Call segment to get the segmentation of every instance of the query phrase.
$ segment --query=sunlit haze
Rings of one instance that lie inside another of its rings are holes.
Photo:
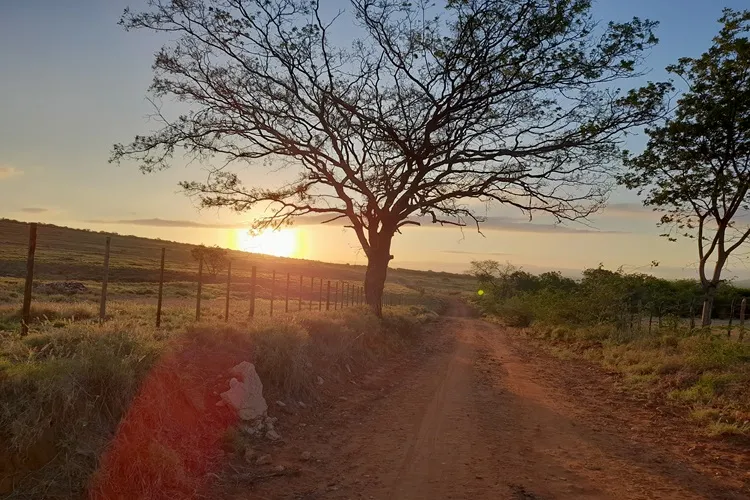
[[[154,110],[145,98],[151,80],[153,55],[166,40],[146,33],[126,33],[116,25],[123,8],[142,6],[143,0],[79,1],[26,0],[0,2],[0,45],[14,49],[0,51],[0,197],[1,217],[228,247],[283,256],[362,264],[366,262],[353,232],[341,226],[298,221],[293,228],[252,237],[247,232],[258,213],[237,214],[227,211],[201,211],[176,187],[179,181],[205,178],[200,166],[177,159],[174,168],[143,176],[132,161],[118,167],[107,163],[112,145],[156,128],[149,116]],[[661,262],[655,272],[667,276],[695,276],[695,243],[687,240],[672,244],[659,237],[658,215],[642,207],[637,194],[619,189],[612,194],[609,207],[586,223],[554,228],[554,221],[536,215],[531,221],[516,210],[495,206],[475,208],[491,217],[480,236],[474,228],[407,227],[394,238],[392,266],[422,269],[464,271],[472,259],[508,260],[529,270],[560,269],[570,273],[599,264],[650,271],[651,260]],[[642,81],[668,78],[663,68],[683,56],[696,56],[709,47],[722,7],[747,8],[746,0],[707,1],[637,0],[630,2],[601,0],[595,3],[594,16],[622,21],[637,16],[659,20],[659,42],[646,61],[652,71]],[[245,183],[256,188],[271,188],[293,177],[296,172],[280,167],[269,170],[258,161],[238,170]],[[733,259],[726,277],[750,275],[744,259]],[[629,136],[627,147],[639,152],[646,143],[642,133]],[[347,37],[346,28],[336,35]]]

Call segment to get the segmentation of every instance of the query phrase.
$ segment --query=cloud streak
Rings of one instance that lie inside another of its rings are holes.
[[[46,208],[36,207],[28,207],[24,208],[21,208],[20,211],[24,213],[35,214],[39,214],[49,212],[50,210]]]
[[[198,222],[185,220],[174,220],[155,218],[150,218],[146,219],[131,219],[109,220],[97,219],[85,220],[86,223],[99,224],[106,224],[129,225],[157,227],[190,228],[217,229],[236,229],[243,226],[239,224],[201,223]]]
[[[580,225],[576,227],[568,225],[529,222],[525,219],[497,216],[489,216],[480,226],[480,230],[493,230],[515,232],[550,234],[627,234],[621,231],[600,230]],[[295,223],[299,225],[314,225],[321,224],[334,216],[324,216],[316,215],[297,218]],[[430,219],[423,217],[410,219],[420,223],[422,227],[442,227],[455,229],[455,226],[448,225],[442,226],[432,223]],[[341,218],[328,224],[335,226],[343,226],[349,223],[348,219]],[[475,229],[471,221],[467,221],[466,230]]]
[[[537,223],[506,217],[488,217],[486,221],[480,224],[481,230],[491,230],[528,233],[553,234],[625,234],[619,231],[598,230],[582,226],[576,227],[557,224]],[[83,222],[95,224],[108,224],[182,228],[215,229],[236,229],[250,226],[248,224],[234,223],[230,224],[212,223],[204,223],[186,220],[175,220],[156,218],[145,218],[143,219],[121,219],[115,220],[91,219]],[[296,224],[301,226],[318,225],[332,217],[326,216],[306,216],[297,218]],[[415,218],[414,221],[421,223],[423,227],[436,227],[428,219],[424,218],[419,219]],[[348,219],[340,219],[329,224],[340,227],[348,224]],[[468,225],[466,229],[471,230],[474,226]],[[446,224],[446,228],[456,228]]]
[[[12,177],[22,175],[23,171],[14,167],[4,166],[0,166],[0,180],[6,179]]]
[[[479,256],[477,255],[494,256],[508,256],[513,255],[509,253],[497,252],[477,252],[458,250],[442,250],[441,253],[453,254],[464,255],[474,255]]]

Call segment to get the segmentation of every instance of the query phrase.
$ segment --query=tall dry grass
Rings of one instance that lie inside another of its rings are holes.
[[[36,324],[36,332],[24,338],[12,333],[0,335],[0,491],[12,498],[73,498],[83,496],[104,452],[136,400],[141,416],[148,414],[148,421],[128,424],[140,441],[149,443],[148,453],[115,469],[126,477],[143,477],[186,450],[177,448],[190,443],[193,450],[202,449],[193,439],[173,440],[180,432],[179,422],[188,419],[194,436],[210,436],[204,401],[212,379],[226,381],[228,367],[245,358],[255,364],[263,383],[282,393],[315,399],[315,376],[331,370],[360,367],[413,343],[421,326],[434,319],[435,314],[420,307],[389,308],[381,321],[364,308],[352,308],[321,314],[314,312],[270,318],[259,318],[252,322],[221,324],[212,319],[184,328],[157,330],[143,321],[140,308],[130,305],[129,313],[116,314],[101,326],[93,320],[68,320],[60,328],[51,319]],[[164,488],[178,496],[196,486],[188,480],[198,471],[179,464],[157,473]],[[154,368],[165,376],[157,380],[160,389],[144,395],[144,382],[154,377]],[[67,315],[69,304],[48,310],[61,322]],[[175,406],[175,401],[192,402],[187,406]],[[98,484],[106,484],[101,471]],[[202,462],[197,458],[184,464]],[[116,303],[109,310],[118,311]],[[132,452],[144,453],[141,447]]]

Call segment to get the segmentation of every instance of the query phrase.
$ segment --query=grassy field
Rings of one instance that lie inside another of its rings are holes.
[[[344,370],[362,370],[392,352],[409,348],[421,326],[434,319],[446,296],[470,293],[475,284],[469,276],[398,269],[390,271],[385,292],[413,306],[386,306],[383,320],[374,317],[364,305],[325,312],[325,289],[320,313],[320,279],[332,282],[331,301],[335,282],[362,283],[364,267],[316,262],[229,251],[233,263],[229,318],[224,319],[226,276],[203,275],[201,322],[195,322],[197,267],[187,244],[39,225],[30,334],[24,337],[19,335],[27,250],[28,224],[0,219],[0,494],[15,498],[81,498],[95,490],[110,499],[110,485],[138,476],[144,489],[150,476],[163,498],[191,496],[192,479],[209,470],[216,456],[177,436],[205,435],[208,443],[219,441],[226,424],[200,402],[215,392],[214,381],[240,360],[253,362],[272,397],[316,400],[316,376],[335,377]],[[98,317],[105,236],[112,236],[106,322],[99,324]],[[161,247],[166,247],[164,302],[161,328],[154,327]],[[131,455],[105,455],[120,428],[138,435],[124,438]],[[80,284],[76,293],[45,293],[45,284],[62,281]],[[252,266],[257,266],[256,318],[248,318]],[[119,497],[142,498],[151,495],[147,490],[134,490]],[[269,317],[273,271],[276,275],[273,319]],[[287,273],[292,276],[288,309],[284,299]],[[181,464],[169,462],[177,455],[191,457]],[[298,296],[300,275],[304,276],[301,305]],[[197,402],[184,408],[184,401]],[[316,277],[311,291],[310,276]]]
[[[731,337],[727,335],[727,325],[717,324],[709,328],[690,328],[688,320],[676,318],[662,324],[623,326],[608,322],[585,324],[551,320],[562,315],[538,311],[542,307],[549,309],[556,307],[552,302],[541,306],[539,302],[518,300],[491,313],[489,318],[519,329],[532,343],[562,359],[577,358],[596,363],[608,371],[619,374],[626,390],[670,406],[701,427],[707,436],[750,438],[750,393],[747,389],[750,384],[750,343],[744,331],[735,325]],[[531,319],[517,310],[523,304]]]
[[[35,286],[55,281],[75,281],[83,284],[86,290],[71,295],[34,292],[32,313],[35,325],[45,322],[60,325],[72,321],[89,319],[97,315],[103,272],[104,245],[106,236],[112,236],[109,277],[107,313],[109,317],[128,316],[141,319],[145,323],[154,322],[161,248],[166,248],[163,322],[166,328],[175,328],[194,317],[198,267],[190,252],[193,246],[188,244],[72,229],[49,225],[39,225],[35,263]],[[244,320],[249,312],[251,269],[257,267],[256,315],[264,316],[269,314],[273,272],[276,271],[274,312],[281,315],[287,308],[285,300],[287,272],[290,276],[289,312],[297,312],[300,307],[300,276],[302,276],[302,310],[319,309],[321,298],[325,309],[327,282],[331,282],[331,302],[335,300],[335,285],[340,284],[339,299],[343,294],[343,282],[353,287],[362,285],[365,267],[277,257],[230,250],[228,254],[232,261],[232,282],[230,296],[230,320]],[[20,318],[18,311],[22,302],[28,240],[28,224],[0,219],[0,331],[18,329]],[[386,284],[386,293],[404,302],[428,304],[435,294],[461,294],[470,292],[474,286],[473,278],[460,274],[391,269]],[[220,319],[224,317],[224,298],[226,294],[226,276],[224,272],[214,276],[204,272],[202,294],[202,314],[205,318]]]

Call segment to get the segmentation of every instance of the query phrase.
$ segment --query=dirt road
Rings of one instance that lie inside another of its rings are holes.
[[[395,366],[384,366],[357,383],[310,424],[296,422],[287,429],[287,444],[276,452],[276,457],[299,473],[254,485],[252,498],[311,498],[437,499],[450,498],[499,499],[639,499],[750,498],[747,454],[726,452],[718,462],[699,442],[686,442],[676,420],[620,396],[595,368],[557,360],[530,348],[511,331],[469,317],[459,305],[448,319],[431,336],[424,352]],[[300,465],[296,458],[302,450],[311,451],[318,460]]]

